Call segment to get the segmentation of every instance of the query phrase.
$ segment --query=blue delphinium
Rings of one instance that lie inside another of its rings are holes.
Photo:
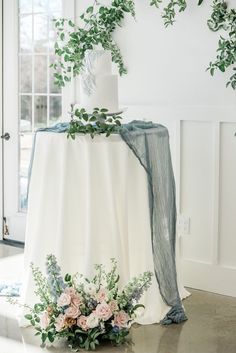
[[[133,307],[133,305],[139,301],[145,291],[150,287],[151,283],[151,278],[153,274],[152,273],[147,271],[148,272],[144,272],[141,276],[137,277],[135,277],[125,286],[123,290],[119,295],[119,299],[121,306],[121,307],[126,308],[129,310]]]
[[[143,293],[143,289],[139,288],[135,288],[133,291],[132,296],[132,300],[135,300],[137,302],[139,301]]]
[[[61,270],[54,255],[48,255],[46,259],[46,269],[48,286],[49,286],[51,294],[55,301],[57,300],[57,299],[63,291],[66,286],[63,280],[63,278],[61,274]]]

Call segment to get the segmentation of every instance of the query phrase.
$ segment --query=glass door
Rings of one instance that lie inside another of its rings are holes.
[[[19,110],[20,114],[19,133],[19,212],[26,212],[26,195],[28,179],[28,169],[32,144],[32,140],[33,132],[38,128],[48,126],[57,122],[61,117],[61,111],[62,99],[61,90],[55,86],[52,71],[49,67],[54,58],[53,53],[55,34],[53,26],[53,18],[62,16],[62,0],[50,1],[42,1],[34,0],[32,1],[20,0],[18,13],[19,19],[19,48],[18,52],[19,72],[19,84],[18,88],[19,96]]]
[[[72,0],[18,0],[4,0],[4,22],[3,61],[4,73],[3,98],[4,102],[3,115],[3,128],[5,136],[3,144],[4,203],[3,212],[4,238],[9,240],[24,241],[25,224],[27,208],[27,201],[26,197],[28,180],[28,170],[30,159],[33,137],[35,130],[41,127],[51,126],[62,119],[62,109],[67,110],[71,99],[68,95],[68,90],[63,91],[54,85],[53,73],[50,64],[55,60],[54,53],[55,32],[53,24],[53,18],[61,17],[65,14],[72,18],[74,5]]]

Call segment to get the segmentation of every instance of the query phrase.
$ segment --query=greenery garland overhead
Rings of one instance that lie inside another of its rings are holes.
[[[55,44],[55,54],[58,60],[51,65],[54,69],[55,83],[59,86],[64,86],[66,82],[71,80],[71,76],[77,76],[83,69],[83,62],[86,51],[94,48],[99,45],[103,48],[111,51],[113,62],[117,64],[120,75],[126,74],[127,72],[120,50],[113,37],[113,33],[118,27],[122,26],[122,22],[126,14],[130,14],[135,19],[135,2],[132,0],[112,0],[110,6],[103,5],[96,0],[80,17],[81,25],[75,25],[71,20],[63,19],[64,18],[55,20],[55,25],[57,32],[57,41]],[[207,23],[210,30],[215,32],[220,31],[216,58],[209,63],[208,69],[212,77],[216,71],[224,72],[232,69],[233,72],[226,84],[236,90],[236,9],[230,9],[225,0],[212,0],[212,13]],[[187,6],[187,0],[149,0],[150,5],[157,8],[161,8],[161,15],[164,21],[165,26],[173,25],[176,19],[176,14],[185,10]],[[205,0],[196,0],[196,4],[202,5]]]

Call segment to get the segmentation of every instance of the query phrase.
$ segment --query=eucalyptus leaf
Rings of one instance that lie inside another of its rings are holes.
[[[120,121],[122,118],[121,116],[113,115],[107,115],[108,109],[104,108],[98,109],[100,108],[94,108],[92,114],[90,115],[86,112],[84,108],[77,109],[72,114],[73,118],[70,123],[67,133],[67,137],[72,137],[70,138],[75,139],[76,133],[90,134],[91,138],[95,138],[95,135],[105,134],[106,137],[109,137],[113,133],[117,133],[118,129],[118,126],[122,126]]]
[[[32,318],[33,318],[31,314],[26,314],[25,317],[27,320],[32,320]]]

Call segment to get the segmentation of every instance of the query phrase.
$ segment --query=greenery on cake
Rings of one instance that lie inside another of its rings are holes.
[[[55,84],[59,86],[65,86],[65,83],[71,80],[71,77],[80,74],[83,69],[85,54],[87,50],[95,49],[98,45],[104,49],[111,51],[112,61],[118,65],[120,75],[128,73],[120,50],[112,35],[116,29],[121,26],[126,13],[128,13],[135,19],[135,2],[132,0],[112,0],[110,6],[106,6],[95,0],[85,11],[80,17],[81,24],[77,25],[71,20],[63,18],[55,20],[55,26],[57,33],[57,40],[55,44],[55,53],[57,60],[51,65],[54,69]],[[210,62],[208,69],[212,77],[216,71],[224,72],[232,67],[233,73],[226,84],[236,90],[236,10],[229,8],[226,0],[211,0],[212,8],[212,12],[208,24],[209,29],[215,32],[220,31],[220,38],[218,42],[217,54],[215,60]],[[161,15],[164,21],[166,27],[175,23],[177,12],[182,12],[187,8],[188,0],[149,0],[150,5],[157,8],[161,8]],[[197,5],[202,5],[206,0],[195,0]]]
[[[126,74],[127,70],[124,64],[120,50],[112,35],[118,26],[120,27],[124,18],[126,13],[128,13],[135,18],[134,1],[130,0],[112,0],[110,6],[101,5],[97,0],[95,0],[92,6],[89,6],[86,10],[80,17],[81,25],[75,25],[74,21],[63,18],[57,19],[55,21],[55,26],[57,33],[57,40],[55,44],[55,54],[58,60],[57,60],[50,66],[54,68],[55,85],[64,86],[66,82],[71,81],[71,77],[80,74],[84,66],[84,59],[86,51],[94,49],[99,46],[111,52],[112,60],[118,66],[120,75]]]
[[[217,55],[215,60],[210,62],[208,69],[213,77],[215,71],[219,71],[224,72],[228,69],[232,68],[233,73],[227,82],[227,86],[230,86],[234,89],[236,89],[236,9],[230,9],[226,1],[222,0],[212,0],[212,12],[210,18],[207,23],[210,30],[215,32],[220,31],[220,38],[218,42]],[[150,5],[159,8],[163,3],[164,5],[162,15],[166,27],[173,24],[175,21],[177,12],[183,12],[187,6],[187,0],[168,0],[166,3],[165,0],[151,0]],[[198,0],[198,5],[203,4],[205,0]]]
[[[92,114],[90,114],[83,108],[79,109],[75,109],[75,111],[71,113],[72,118],[69,124],[68,133],[68,138],[70,137],[73,139],[75,139],[77,133],[84,134],[89,134],[93,139],[95,135],[105,134],[107,138],[113,133],[118,133],[121,125],[121,121],[122,117],[117,114],[109,115],[107,108],[94,108]]]

